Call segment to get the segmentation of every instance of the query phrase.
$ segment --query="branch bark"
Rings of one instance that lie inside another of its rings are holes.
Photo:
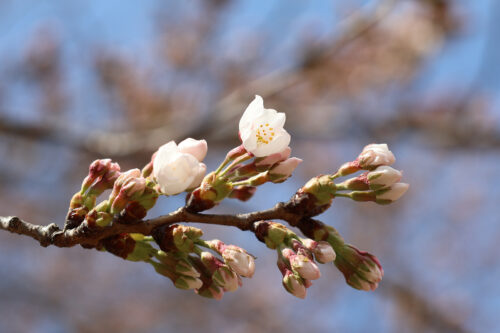
[[[165,225],[169,225],[182,222],[187,223],[192,222],[236,227],[242,230],[253,230],[254,223],[263,220],[285,220],[291,225],[296,225],[302,217],[287,210],[286,204],[281,202],[276,205],[272,208],[266,210],[234,215],[193,213],[182,207],[172,213],[155,218],[146,220],[140,220],[133,224],[123,224],[119,219],[115,220],[109,227],[102,227],[90,228],[85,222],[76,228],[63,231],[54,223],[45,226],[32,224],[15,216],[4,217],[0,216],[0,229],[27,236],[39,241],[41,246],[45,247],[51,245],[59,247],[71,247],[80,244],[85,247],[95,247],[102,240],[111,236],[124,233],[140,233],[146,235],[151,235],[153,229]]]

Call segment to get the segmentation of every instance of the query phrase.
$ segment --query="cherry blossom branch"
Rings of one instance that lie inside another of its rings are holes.
[[[118,218],[111,226],[97,229],[92,229],[87,224],[82,224],[76,228],[63,231],[54,223],[45,226],[32,224],[15,216],[0,216],[0,229],[23,235],[28,236],[40,242],[41,246],[45,247],[51,245],[59,247],[71,247],[79,244],[90,247],[94,247],[100,241],[111,236],[126,233],[140,233],[144,235],[150,235],[155,228],[166,225],[183,222],[192,222],[236,227],[242,230],[253,230],[253,223],[263,220],[275,219],[288,221],[291,225],[295,225],[300,220],[300,216],[288,211],[285,203],[279,203],[272,208],[266,210],[234,215],[216,214],[205,214],[189,212],[185,207],[180,208],[172,213],[155,218],[142,221],[132,224],[123,224]]]

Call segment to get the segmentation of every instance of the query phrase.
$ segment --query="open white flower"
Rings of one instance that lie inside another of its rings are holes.
[[[246,150],[257,157],[262,157],[281,152],[285,150],[288,146],[291,138],[288,132],[283,128],[286,118],[285,114],[272,109],[265,109],[262,97],[256,95],[254,100],[249,104],[240,120],[239,125],[240,138]]]
[[[196,187],[201,183],[206,171],[206,165],[200,162],[205,157],[207,150],[207,145],[205,140],[196,140],[189,138],[177,145],[173,140],[159,148],[153,163],[153,175],[159,185],[161,192],[167,195],[172,195],[180,193],[188,189]]]

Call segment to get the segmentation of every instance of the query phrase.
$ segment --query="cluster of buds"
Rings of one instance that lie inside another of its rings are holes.
[[[67,224],[66,228],[73,228],[85,221],[89,227],[103,227],[109,225],[113,220],[115,215],[119,215],[119,221],[123,223],[128,223],[139,220],[145,217],[148,210],[154,206],[158,197],[158,193],[155,188],[156,184],[152,181],[141,176],[140,169],[134,169],[121,173],[119,165],[108,159],[94,161],[90,166],[89,174],[84,180],[80,191],[74,195],[70,203],[70,207],[67,219]],[[108,199],[103,201],[96,205],[96,198],[108,189],[113,189]]]
[[[255,227],[255,233],[258,239],[266,244],[268,248],[277,249],[278,258],[277,265],[283,276],[282,282],[285,289],[294,296],[301,298],[305,298],[306,294],[306,289],[312,285],[312,280],[319,279],[321,275],[316,262],[323,264],[329,263],[334,261],[336,256],[335,252],[331,245],[327,242],[323,241],[318,242],[311,239],[301,239],[294,233],[283,225],[275,222],[265,221],[259,221]]]
[[[117,163],[113,163],[110,159],[101,159],[90,163],[88,176],[84,179],[80,191],[73,196],[70,202],[69,209],[66,220],[66,229],[71,229],[76,227],[84,221],[87,215],[96,205],[96,198],[105,191],[112,188],[116,180],[120,175],[120,167]],[[90,214],[96,219],[98,214],[96,210]]]
[[[387,144],[371,144],[366,146],[356,160],[345,164],[339,170],[337,174],[343,176],[361,170],[369,170],[356,177],[349,179],[344,182],[337,185],[337,191],[348,190],[353,191],[344,195],[356,201],[372,201],[381,204],[389,204],[399,199],[408,190],[409,184],[399,182],[402,177],[402,172],[389,166],[396,162],[393,153],[389,150]]]
[[[359,250],[352,245],[346,244],[335,228],[331,227],[313,219],[305,219],[300,222],[299,227],[304,234],[314,240],[319,244],[329,244],[334,250],[334,264],[343,274],[348,285],[356,289],[368,291],[376,289],[383,276],[383,269],[378,259],[372,254]],[[317,257],[318,262],[322,262]]]
[[[154,239],[161,249],[156,256],[156,260],[150,261],[157,272],[171,279],[176,287],[182,289],[193,289],[199,295],[210,298],[220,299],[225,291],[234,291],[243,284],[241,277],[249,278],[253,276],[255,268],[254,258],[243,249],[234,245],[227,245],[219,240],[204,241],[200,238],[203,233],[199,228],[180,225],[173,225],[156,229],[153,235]]]
[[[347,197],[357,201],[370,201],[380,204],[389,204],[399,199],[409,188],[408,184],[399,182],[402,177],[402,172],[389,166],[395,162],[394,154],[388,149],[387,144],[370,144],[365,147],[356,159],[341,166],[337,172],[333,174],[317,176],[308,181],[303,187],[299,189],[292,199],[288,208],[296,213],[309,217],[318,215],[328,209],[335,197]],[[355,177],[340,183],[335,183],[335,179],[352,174],[361,170],[367,170],[367,171]]]

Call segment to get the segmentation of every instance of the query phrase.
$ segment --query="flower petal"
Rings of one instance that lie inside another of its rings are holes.
[[[188,138],[179,143],[178,148],[181,153],[185,153],[190,154],[197,158],[199,162],[203,161],[207,153],[207,142],[204,140],[197,140],[192,138]]]
[[[180,193],[187,189],[197,175],[197,172],[193,172],[193,170],[198,171],[199,166],[199,162],[193,155],[181,153],[177,153],[169,157],[168,163],[162,164],[160,168],[156,172],[155,178],[156,178],[162,192],[168,195],[172,195]]]
[[[275,153],[280,152],[287,148],[291,140],[290,134],[283,129],[281,129],[274,138],[273,140],[266,144],[258,144],[256,148],[251,151],[256,157],[262,157],[270,155]],[[246,149],[249,150],[249,148]]]
[[[198,170],[192,182],[189,186],[188,189],[190,189],[198,187],[204,179],[207,168],[205,164],[203,163],[199,163]]]
[[[261,96],[257,95],[256,95],[253,101],[248,105],[241,118],[239,123],[239,127],[240,131],[241,131],[243,127],[247,127],[256,117],[259,117],[264,110],[263,100]]]

